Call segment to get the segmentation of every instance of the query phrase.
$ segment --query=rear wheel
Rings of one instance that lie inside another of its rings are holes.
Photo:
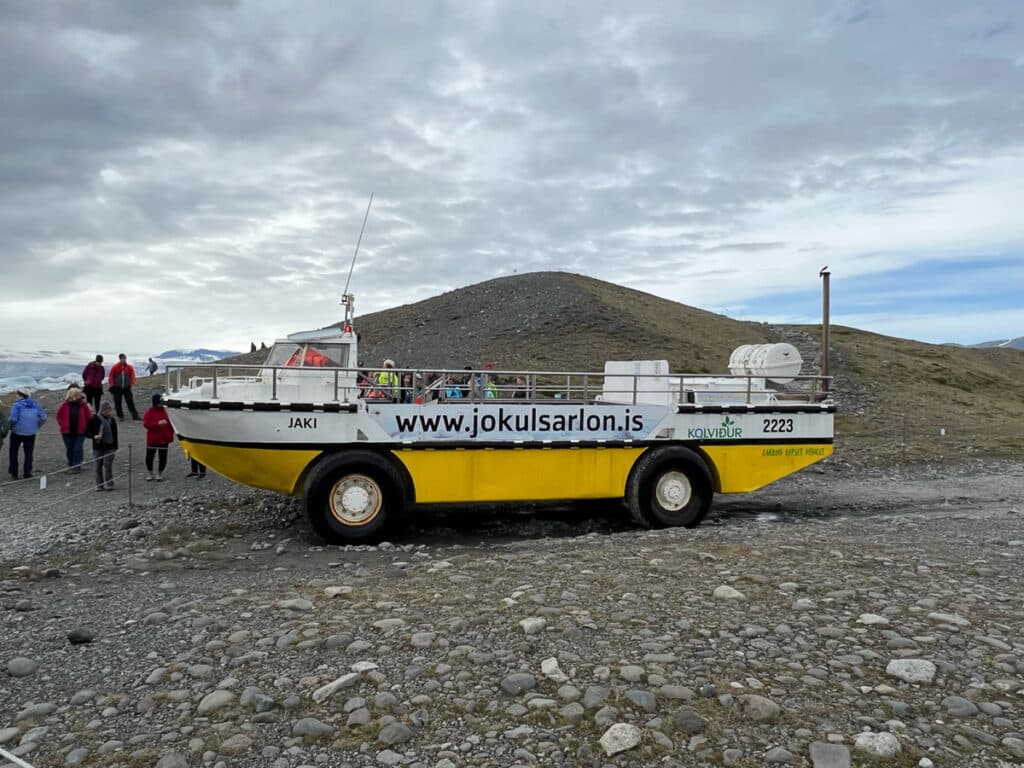
[[[309,475],[305,484],[304,501],[306,514],[312,528],[320,537],[332,543],[347,543],[377,538],[392,524],[401,513],[405,503],[405,490],[399,474],[384,456],[369,452],[353,452],[330,456],[322,460]]]
[[[635,521],[646,527],[696,527],[705,516],[710,506],[713,494],[711,477],[705,462],[692,450],[679,446],[652,449],[644,454],[635,464],[627,482],[626,502]]]

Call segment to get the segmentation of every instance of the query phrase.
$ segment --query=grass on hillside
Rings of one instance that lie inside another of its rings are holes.
[[[840,440],[861,452],[870,452],[879,460],[984,456],[1019,457],[1024,455],[1024,352],[1011,349],[978,349],[930,344],[884,336],[855,329],[837,327],[832,330],[833,345],[842,352],[845,362],[844,375],[863,383],[877,400],[877,407],[860,416],[848,413],[838,415],[836,433]]]

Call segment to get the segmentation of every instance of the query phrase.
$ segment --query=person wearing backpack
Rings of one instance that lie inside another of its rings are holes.
[[[98,411],[103,392],[103,388],[106,372],[103,363],[103,358],[102,354],[97,354],[94,360],[86,365],[82,372],[83,390],[88,404],[93,411]]]
[[[96,466],[96,491],[114,490],[113,473],[114,458],[118,450],[118,431],[117,420],[114,416],[112,403],[108,399],[104,399],[101,403],[99,411],[90,420],[86,430],[86,437],[91,438],[93,442],[94,461]]]
[[[18,479],[19,451],[24,450],[23,478],[32,478],[34,447],[37,433],[47,420],[46,412],[31,398],[28,389],[21,388],[16,391],[18,399],[12,407],[9,419],[10,429],[10,444],[9,473],[12,479]]]

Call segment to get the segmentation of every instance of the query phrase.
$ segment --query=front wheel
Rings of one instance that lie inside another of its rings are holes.
[[[330,543],[342,543],[361,542],[378,537],[400,515],[405,503],[405,494],[403,484],[397,472],[383,456],[369,452],[355,452],[330,456],[324,459],[312,471],[305,484],[304,501],[306,515],[315,533]]]
[[[710,506],[713,494],[711,476],[705,463],[693,450],[678,446],[652,449],[638,459],[627,482],[626,501],[634,520],[645,527],[696,527],[705,516]]]

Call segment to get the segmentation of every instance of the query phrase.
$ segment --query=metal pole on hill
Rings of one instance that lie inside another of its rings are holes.
[[[823,392],[829,391],[829,359],[830,337],[830,324],[829,315],[830,311],[829,294],[830,289],[829,284],[830,273],[827,265],[820,270],[819,275],[822,279],[822,299],[823,303],[822,312],[822,332],[821,375],[823,376],[822,385]]]

